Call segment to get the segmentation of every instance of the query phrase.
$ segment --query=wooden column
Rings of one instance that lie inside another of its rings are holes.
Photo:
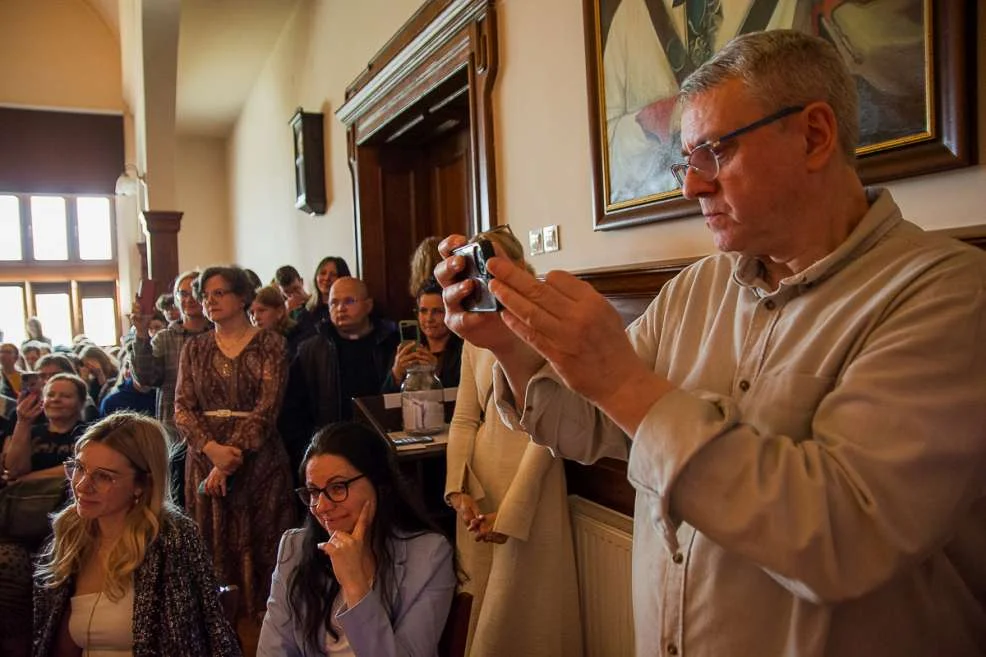
[[[147,241],[141,241],[136,244],[140,259],[140,278],[144,279],[148,278],[148,266]]]
[[[155,288],[159,293],[169,290],[174,278],[179,274],[178,263],[178,248],[177,235],[179,231],[183,212],[177,211],[158,211],[150,210],[142,213],[141,218],[142,226],[147,236],[147,253],[148,273],[155,284]]]

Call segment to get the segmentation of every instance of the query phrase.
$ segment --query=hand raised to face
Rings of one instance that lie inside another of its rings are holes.
[[[367,500],[363,505],[352,532],[348,533],[340,529],[332,533],[328,541],[317,545],[331,560],[334,574],[341,587],[347,606],[351,607],[358,603],[371,589],[375,566],[367,537],[375,512],[375,506],[372,500]]]

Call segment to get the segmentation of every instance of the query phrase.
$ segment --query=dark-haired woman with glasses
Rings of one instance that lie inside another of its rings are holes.
[[[302,464],[302,478],[306,485],[296,491],[311,511],[302,529],[288,531],[282,538],[257,654],[261,657],[344,655],[359,657],[434,656],[457,584],[455,560],[452,546],[427,518],[418,501],[407,490],[399,474],[391,446],[375,432],[357,423],[340,423],[323,428],[310,443]]]
[[[240,656],[238,641],[223,613],[210,560],[193,522],[171,505],[167,439],[163,426],[155,420],[122,411],[90,427],[75,445],[74,458],[64,463],[74,502],[54,517],[54,535],[41,556],[35,577],[35,632],[33,656],[63,655],[205,655]]]

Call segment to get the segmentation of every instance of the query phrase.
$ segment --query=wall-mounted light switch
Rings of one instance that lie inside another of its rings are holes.
[[[529,254],[533,256],[543,254],[545,250],[541,228],[529,230]]]
[[[559,229],[558,225],[551,225],[543,227],[543,244],[545,252],[549,252],[558,251],[560,248]]]

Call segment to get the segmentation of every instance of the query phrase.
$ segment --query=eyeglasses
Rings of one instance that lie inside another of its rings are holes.
[[[126,475],[112,472],[108,470],[97,468],[89,471],[82,463],[75,459],[70,459],[62,463],[67,479],[71,481],[73,487],[78,486],[83,479],[87,480],[98,492],[102,493],[106,492],[115,486],[117,482]]]
[[[720,150],[724,143],[733,139],[803,110],[805,106],[789,106],[752,123],[724,135],[716,139],[708,141],[695,147],[687,156],[686,162],[673,164],[669,168],[680,186],[684,187],[686,176],[689,170],[694,171],[703,181],[710,182],[718,177],[720,170]]]
[[[179,299],[188,299],[193,297],[193,293],[188,290],[180,290],[174,295]]]
[[[341,307],[350,307],[364,300],[363,298],[358,299],[351,297],[347,297],[340,299],[331,299],[328,304],[331,309],[335,309]]]
[[[295,492],[304,504],[309,507],[317,506],[320,496],[324,494],[332,502],[339,503],[343,502],[348,498],[350,485],[356,481],[366,476],[365,474],[361,474],[347,480],[336,481],[330,483],[324,488],[320,488],[312,486],[297,488]]]
[[[208,301],[214,299],[220,301],[226,296],[233,293],[232,290],[219,288],[211,291],[202,291],[202,299]]]

